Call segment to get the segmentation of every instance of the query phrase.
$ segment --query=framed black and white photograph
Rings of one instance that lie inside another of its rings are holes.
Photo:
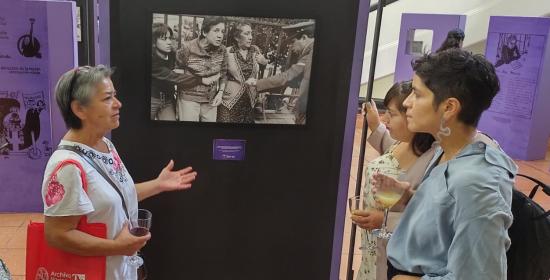
[[[314,45],[315,19],[294,19],[154,13],[152,17],[152,48],[150,92],[151,99],[150,118],[155,121],[166,121],[302,125],[306,124],[309,84]]]

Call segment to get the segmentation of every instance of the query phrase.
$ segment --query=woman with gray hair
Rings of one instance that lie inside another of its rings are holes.
[[[87,256],[107,256],[106,273],[106,280],[123,279],[137,279],[136,267],[131,267],[127,261],[128,256],[134,255],[152,237],[149,233],[140,237],[132,235],[128,228],[128,219],[135,219],[138,211],[138,202],[161,192],[189,189],[197,174],[189,167],[179,170],[173,170],[174,164],[172,160],[161,171],[157,178],[143,183],[135,184],[110,140],[104,136],[119,125],[119,115],[122,104],[118,99],[111,78],[112,71],[108,67],[100,65],[95,67],[85,66],[71,70],[62,75],[55,88],[56,100],[65,122],[69,130],[60,142],[60,147],[52,155],[46,167],[42,187],[45,221],[45,237],[50,246],[78,255]],[[103,223],[107,225],[107,239],[98,238],[76,229],[82,216],[86,216],[89,223]],[[80,163],[82,170],[73,164],[59,165],[68,160],[72,160]],[[86,178],[87,192],[84,191],[81,178]]]

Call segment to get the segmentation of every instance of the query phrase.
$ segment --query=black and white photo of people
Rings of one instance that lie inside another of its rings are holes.
[[[302,125],[306,123],[310,76],[314,45],[315,21],[311,19],[254,18],[174,14],[162,14],[154,13],[152,24],[151,97],[150,119],[157,121],[171,121],[261,124],[279,124]]]

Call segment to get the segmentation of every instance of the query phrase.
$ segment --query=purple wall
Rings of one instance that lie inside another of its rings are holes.
[[[413,73],[411,66],[411,62],[416,56],[408,53],[407,49],[408,43],[413,39],[409,31],[415,29],[424,29],[433,30],[433,39],[431,51],[436,51],[446,38],[448,31],[457,28],[464,30],[466,19],[466,15],[451,15],[429,14],[420,14],[402,13],[401,26],[399,38],[398,52],[397,56],[394,80],[397,82],[412,79]]]
[[[340,266],[341,262],[345,220],[346,208],[349,185],[353,146],[357,113],[357,108],[361,78],[369,13],[370,4],[370,0],[360,0],[357,22],[355,43],[349,94],[348,99],[346,123],[344,133],[344,138],[342,150],[342,157],[340,169],[340,176],[339,180],[335,222],[330,280],[339,280]]]
[[[550,18],[520,17],[505,17],[495,16],[490,19],[486,50],[486,56],[495,66],[502,88],[493,101],[492,105],[483,115],[479,124],[478,129],[487,133],[497,140],[504,150],[514,159],[527,160],[544,159],[546,153],[550,128],[548,121],[550,117],[550,112],[547,107],[550,102],[550,51],[549,43]]]
[[[7,35],[0,39],[0,65],[12,67],[26,67],[32,71],[27,70],[16,72],[8,70],[0,72],[0,91],[13,96],[12,92],[20,91],[21,101],[27,100],[30,92],[37,100],[42,95],[45,106],[40,111],[35,110],[35,116],[38,115],[40,126],[39,138],[34,142],[32,147],[15,151],[12,142],[9,150],[0,156],[0,212],[42,212],[42,202],[40,192],[44,168],[51,152],[65,131],[63,123],[59,116],[54,99],[51,95],[54,86],[61,73],[74,67],[76,52],[73,31],[73,26],[66,24],[72,22],[74,2],[62,1],[31,1],[1,0],[0,8],[0,31],[5,31]],[[40,55],[28,56],[21,55],[18,50],[18,39],[23,35],[29,33],[30,23],[29,18],[34,18],[33,35],[40,44]],[[33,105],[29,103],[21,106],[19,114],[20,118],[21,133],[25,133],[24,125],[32,124],[28,120],[33,118],[29,112]],[[15,117],[9,116],[12,124],[19,124]],[[22,141],[11,137],[10,142]],[[10,103],[4,98],[3,105]],[[30,129],[35,135],[36,129]]]
[[[99,23],[100,21],[98,32],[99,59],[97,63],[110,66],[110,13],[109,0],[97,0],[98,4],[98,11]]]
[[[47,5],[48,9],[48,23],[51,30],[55,30],[55,32],[50,32],[50,57],[57,58],[50,65],[50,88],[52,93],[51,100],[53,105],[51,113],[52,123],[52,143],[56,146],[67,131],[63,120],[56,103],[53,94],[56,83],[63,73],[78,66],[78,58],[76,36],[76,7],[74,2],[70,1],[49,1]]]

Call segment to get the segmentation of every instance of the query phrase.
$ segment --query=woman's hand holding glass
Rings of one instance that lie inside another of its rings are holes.
[[[137,236],[133,235],[130,231],[130,224],[126,223],[118,234],[114,240],[120,249],[120,252],[115,254],[119,255],[132,256],[136,254],[142,247],[144,247],[147,242],[151,237],[151,235],[149,232],[145,235],[141,236]]]
[[[380,173],[377,173],[372,176],[372,190],[375,194],[381,187],[386,189],[391,188],[395,188],[402,189],[403,191],[400,198],[396,204],[391,207],[394,211],[402,211],[408,202],[410,198],[414,193],[410,184],[410,183],[404,181],[400,181],[393,177],[388,176]]]
[[[362,210],[353,211],[351,218],[354,224],[361,228],[366,230],[370,230],[377,229],[381,227],[384,219],[384,212],[380,210],[372,209]]]
[[[149,231],[151,227],[152,220],[152,216],[151,212],[145,209],[138,209],[137,217],[131,219],[130,224],[130,232],[133,236],[140,237],[151,236]],[[144,262],[142,258],[136,254],[131,256],[128,260],[129,264],[135,267],[140,267]],[[142,247],[145,245],[144,243]]]
[[[381,228],[373,230],[373,234],[382,239],[388,239],[391,237],[391,233],[387,229],[387,219],[389,210],[397,204],[401,200],[402,196],[405,192],[410,190],[410,184],[406,182],[401,182],[394,178],[379,173],[375,173],[372,178],[373,189],[372,189],[374,198],[379,206],[384,209],[384,219],[383,224]]]
[[[376,253],[376,243],[374,240],[370,240],[369,235],[368,229],[365,225],[365,219],[372,220],[372,217],[368,217],[370,212],[375,212],[376,210],[367,207],[363,197],[359,196],[355,196],[348,199],[349,210],[352,215],[352,221],[361,228],[367,232],[364,232],[366,239],[367,246],[362,246],[358,248],[361,250],[367,249],[370,254]]]

